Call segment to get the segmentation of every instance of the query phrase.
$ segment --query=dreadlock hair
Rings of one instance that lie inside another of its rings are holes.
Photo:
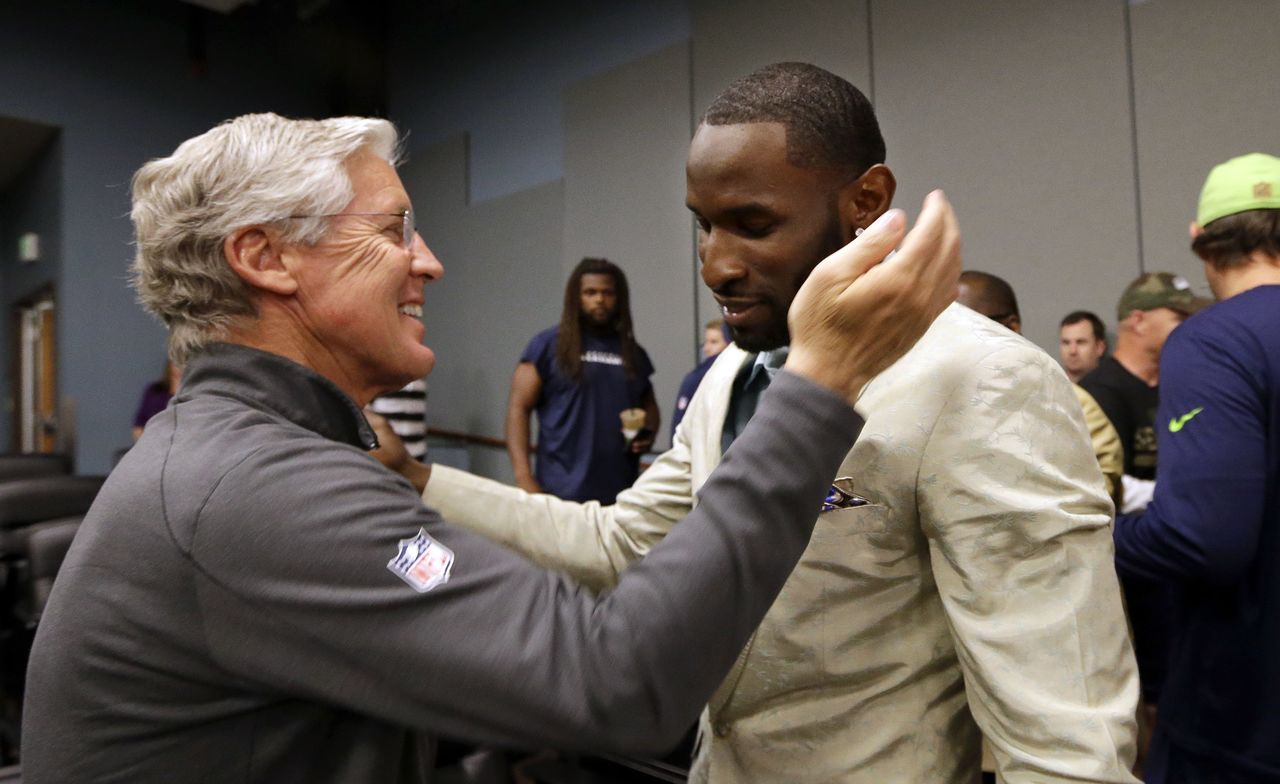
[[[574,382],[580,382],[582,377],[582,343],[581,284],[583,276],[589,274],[602,274],[612,276],[616,291],[616,306],[614,320],[610,326],[618,333],[621,343],[621,353],[625,374],[630,379],[635,379],[637,350],[629,304],[629,290],[626,277],[621,268],[606,259],[586,257],[575,267],[565,287],[564,303],[557,337],[556,356],[557,363],[563,373]]]
[[[874,165],[885,161],[885,145],[874,111],[865,95],[847,81],[817,66],[796,62],[782,62],[766,66],[735,81],[714,99],[701,118],[701,123],[712,126],[770,122],[778,122],[786,128],[787,161],[799,168],[832,170],[850,180]]]

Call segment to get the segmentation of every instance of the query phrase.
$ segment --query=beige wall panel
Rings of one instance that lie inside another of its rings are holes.
[[[1057,324],[1063,314],[1078,307],[1096,310],[1113,329],[1115,301],[1121,288],[1138,272],[1136,216],[1123,6],[1113,0],[1080,0],[1070,3],[1016,0],[941,2],[937,0],[875,0],[872,11],[877,109],[888,148],[888,162],[900,179],[896,203],[914,216],[929,189],[943,187],[955,205],[963,228],[965,267],[992,272],[1008,279],[1018,293],[1026,336],[1056,354]]]
[[[783,3],[772,0],[690,0],[693,61],[693,117],[695,121],[715,97],[733,80],[769,63],[792,60],[813,63],[847,79],[871,96],[868,24],[868,0],[799,0]],[[698,285],[697,324],[719,316],[718,308],[705,287]]]
[[[429,378],[428,424],[433,426],[501,438],[511,374],[528,339],[558,318],[561,286],[564,186],[557,181],[471,207],[465,204],[466,144],[460,137],[413,153],[401,173],[414,201],[420,233],[445,266],[445,277],[427,287],[424,314],[426,342],[437,353],[437,366]],[[503,451],[483,448],[471,450],[472,471],[511,482],[510,465]]]
[[[1167,269],[1185,274],[1195,287],[1207,292],[1202,265],[1188,249],[1188,224],[1194,217],[1200,188],[1211,167],[1235,155],[1258,151],[1280,156],[1280,3],[1275,0],[1224,0],[1210,3],[1197,0],[1161,0],[1133,5],[1131,10],[1138,140],[1146,267],[1150,270]]]
[[[629,279],[636,335],[655,365],[654,385],[664,424],[657,444],[666,445],[672,407],[681,378],[696,363],[692,344],[694,282],[691,264],[690,219],[684,205],[684,161],[689,135],[689,47],[681,43],[574,85],[565,95],[564,256],[558,280],[560,286],[583,256],[603,256],[622,266]],[[551,311],[559,314],[558,294]]]

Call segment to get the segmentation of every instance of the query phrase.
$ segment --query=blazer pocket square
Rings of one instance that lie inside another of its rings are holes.
[[[854,478],[850,477],[838,477],[833,482],[822,505],[821,512],[827,512],[867,505],[872,502],[853,491]]]

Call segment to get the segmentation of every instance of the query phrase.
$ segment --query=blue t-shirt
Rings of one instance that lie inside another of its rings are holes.
[[[533,363],[542,384],[536,410],[539,425],[534,476],[545,492],[573,501],[597,500],[605,504],[613,503],[618,492],[630,486],[638,475],[639,455],[631,453],[621,431],[620,411],[641,406],[651,391],[652,364],[646,352],[637,345],[635,378],[628,378],[622,361],[620,337],[583,334],[581,382],[575,382],[563,375],[555,358],[558,326],[535,335],[521,355],[521,361]]]
[[[1123,576],[1164,581],[1177,589],[1177,614],[1156,733],[1164,733],[1173,746],[1213,761],[1214,768],[1250,780],[1280,780],[1280,286],[1263,286],[1236,295],[1191,318],[1173,332],[1162,350],[1157,425],[1161,436],[1154,498],[1143,514],[1117,517],[1115,533],[1118,572]]]

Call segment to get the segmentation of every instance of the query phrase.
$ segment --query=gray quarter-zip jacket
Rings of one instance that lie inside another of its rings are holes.
[[[27,784],[226,782],[336,784],[427,782],[436,733],[493,744],[638,752],[663,751],[692,723],[770,605],[809,541],[815,513],[862,422],[843,399],[797,376],[781,373],[688,518],[604,595],[595,595],[491,542],[450,526],[421,502],[413,488],[365,454],[375,440],[359,409],[333,383],[284,358],[239,346],[214,344],[189,363],[183,388],[106,481],[62,568],[36,638],[29,673],[22,755]]]

